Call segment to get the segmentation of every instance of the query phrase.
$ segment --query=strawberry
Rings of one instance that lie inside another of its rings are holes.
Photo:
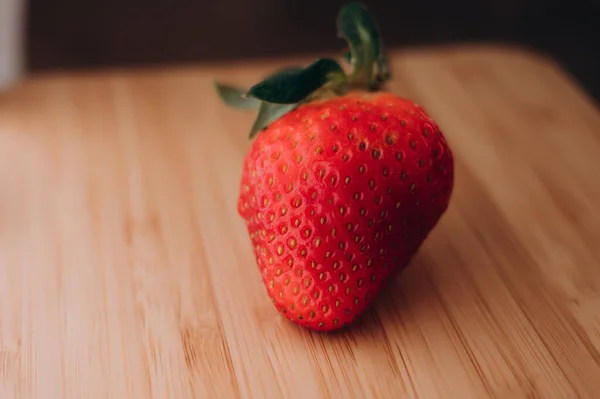
[[[246,91],[220,84],[216,87],[227,104],[240,108],[258,108],[258,115],[249,135],[255,138],[244,160],[237,211],[246,223],[257,264],[268,294],[281,314],[293,322],[311,329],[329,331],[351,324],[369,306],[386,283],[407,265],[447,209],[453,188],[453,156],[440,128],[422,107],[411,101],[384,90],[383,86],[390,78],[375,22],[363,5],[351,3],[342,8],[338,17],[338,34],[348,41],[350,49],[345,58],[353,69],[348,75],[338,62],[329,58],[320,59],[308,66],[287,68],[275,73]]]

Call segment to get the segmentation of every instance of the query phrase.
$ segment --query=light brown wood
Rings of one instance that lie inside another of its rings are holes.
[[[600,112],[559,67],[544,57],[512,48],[472,47],[393,53],[394,91],[422,103],[440,123],[456,156],[456,188],[450,209],[409,267],[385,291],[362,322],[347,332],[328,335],[308,332],[280,318],[266,296],[242,222],[235,210],[241,162],[249,144],[245,136],[253,116],[226,109],[215,97],[210,81],[216,77],[247,85],[287,60],[155,70],[37,76],[0,98],[0,398],[159,398],[460,398],[600,398]]]

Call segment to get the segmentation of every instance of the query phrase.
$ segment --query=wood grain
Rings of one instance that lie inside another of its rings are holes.
[[[215,76],[248,85],[286,60],[154,70],[35,76],[0,99],[0,398],[308,398],[600,398],[600,161],[600,112],[556,65],[541,56],[508,47],[468,47],[393,53],[394,91],[422,103],[440,123],[456,156],[456,187],[451,207],[412,263],[385,291],[373,308],[352,330],[331,335],[308,332],[280,318],[265,294],[242,221],[235,210],[241,162],[249,144],[245,136],[253,116],[226,109],[215,97],[210,83]]]

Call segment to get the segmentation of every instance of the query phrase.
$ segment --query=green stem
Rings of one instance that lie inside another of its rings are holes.
[[[383,84],[390,79],[389,69],[383,51],[378,28],[374,18],[361,3],[351,2],[342,7],[337,18],[337,34],[347,42],[348,50],[342,58],[352,67],[349,77],[337,61],[327,58],[320,59],[305,67],[292,67],[280,69],[252,87],[246,92],[231,86],[216,84],[217,92],[228,105],[241,109],[258,109],[258,114],[250,132],[250,138],[301,104],[320,98],[326,98],[332,96],[341,96],[353,90],[379,91]]]

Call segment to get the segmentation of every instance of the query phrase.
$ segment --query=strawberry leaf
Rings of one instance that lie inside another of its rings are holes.
[[[376,62],[385,64],[385,59],[382,58],[382,50],[380,40],[380,34],[375,20],[364,5],[354,2],[346,4],[340,11],[337,20],[337,30],[338,36],[344,39],[349,45],[351,54],[349,58],[354,65],[354,70],[352,76],[352,80],[361,84],[371,85],[374,77],[373,70]]]
[[[305,68],[288,68],[275,73],[256,85],[252,86],[246,95],[249,98],[254,98],[266,102],[278,104],[296,104],[306,99],[312,94],[326,84],[332,82],[346,81],[345,73],[337,61],[327,58],[321,58]]]
[[[258,114],[249,134],[249,138],[255,137],[257,133],[266,128],[270,124],[277,119],[278,119],[298,106],[298,104],[277,104],[265,102],[262,102],[259,109]]]
[[[255,110],[259,108],[261,103],[259,100],[244,97],[245,91],[235,87],[228,85],[222,84],[218,82],[214,82],[215,88],[218,94],[223,101],[228,105],[234,108],[241,109],[246,109]]]

